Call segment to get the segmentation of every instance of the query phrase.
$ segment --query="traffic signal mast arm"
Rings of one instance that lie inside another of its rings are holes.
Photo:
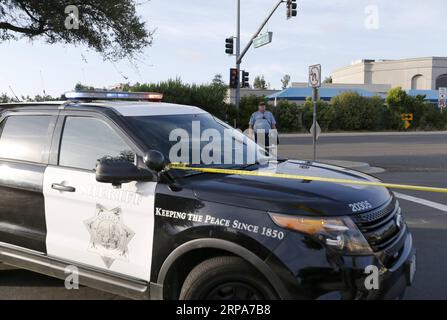
[[[255,38],[258,37],[270,19],[282,3],[287,3],[287,18],[295,17],[297,14],[297,0],[279,0],[265,20],[263,22],[257,31],[252,37],[242,52],[240,52],[241,45],[240,28],[240,15],[240,6],[241,0],[237,0],[237,26],[236,49],[236,68],[238,76],[240,76],[240,66],[245,55],[253,43]],[[236,90],[236,100],[235,104],[237,109],[239,109],[240,99],[240,94],[241,84],[238,78],[235,84],[233,77],[230,81],[230,87]],[[242,76],[245,86],[248,87],[248,80],[249,82],[248,73]],[[228,37],[226,50],[227,55],[230,51],[231,45]],[[230,72],[233,74],[234,70]]]
[[[262,31],[270,19],[276,11],[281,4],[285,2],[289,2],[286,0],[280,0],[267,17],[263,22],[260,27],[250,40],[246,47],[244,49],[237,58],[237,63],[239,64],[241,63],[243,58],[248,51],[249,49],[252,45],[254,40]],[[240,39],[237,40],[240,41]]]

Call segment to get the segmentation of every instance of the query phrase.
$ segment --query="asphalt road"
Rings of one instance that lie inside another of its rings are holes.
[[[346,135],[342,134],[338,135],[322,136],[318,141],[317,153],[318,159],[325,159],[358,161],[367,162],[374,166],[385,168],[389,171],[404,172],[424,171],[431,172],[438,170],[442,171],[447,169],[447,132],[441,133],[420,133],[386,134]],[[298,158],[311,159],[313,155],[312,139],[308,136],[300,136],[282,137],[279,151],[280,155],[289,158]]]
[[[323,163],[325,159],[368,162],[371,166],[385,168],[386,172],[374,175],[386,182],[441,187],[447,187],[447,133],[438,134],[408,134],[362,135],[354,136],[348,135],[322,136],[318,142],[318,157]],[[418,269],[414,285],[407,292],[406,299],[447,299],[447,212],[421,204],[420,199],[428,200],[446,206],[443,210],[447,210],[447,195],[423,192],[401,191],[395,190],[399,193],[416,197],[415,202],[399,199],[401,206],[414,237],[414,241],[418,254]],[[281,139],[280,155],[290,158],[298,158],[311,159],[313,154],[312,141],[310,137],[301,137],[285,137]]]
[[[447,187],[447,133],[440,134],[421,134],[347,135],[323,136],[319,139],[318,158],[324,162],[325,159],[367,162],[374,166],[384,168],[386,172],[375,175],[387,182],[443,187]],[[415,245],[418,251],[418,269],[414,286],[408,290],[407,299],[447,299],[447,212],[422,204],[419,198],[447,206],[447,195],[421,192],[397,191],[403,194],[417,197],[414,201],[400,200],[405,216],[414,236]],[[0,299],[122,299],[117,296],[82,287],[78,290],[65,290],[63,281],[42,276],[37,274],[0,265]],[[279,154],[283,157],[298,159],[310,159],[313,153],[311,138],[307,136],[282,136]]]

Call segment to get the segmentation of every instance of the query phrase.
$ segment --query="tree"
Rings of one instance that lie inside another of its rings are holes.
[[[290,83],[291,78],[290,75],[286,74],[281,80],[282,84],[282,89],[287,89]]]
[[[77,83],[75,86],[75,91],[93,91],[96,89],[92,86],[87,86],[80,83]]]
[[[130,87],[130,92],[162,92],[164,96],[162,101],[169,103],[174,103],[197,106],[204,109],[219,118],[224,119],[226,118],[227,107],[224,102],[227,92],[227,87],[213,84],[191,84],[183,83],[181,79],[178,78],[156,83],[137,84]]]
[[[126,57],[132,57],[146,47],[152,44],[153,31],[147,31],[145,24],[136,13],[136,2],[132,0],[85,0],[81,1],[63,0],[48,0],[44,1],[26,0],[0,0],[0,41],[18,40],[19,38],[42,39],[49,44],[58,43],[77,45],[85,45],[102,54],[105,59],[116,60]]]
[[[386,102],[389,107],[401,107],[406,104],[406,103],[408,99],[407,93],[400,86],[394,88],[389,91],[386,98]]]
[[[331,76],[327,77],[326,77],[323,82],[325,84],[332,84],[333,82],[333,80]]]
[[[265,80],[264,75],[260,76],[257,76],[255,77],[253,87],[257,89],[263,89],[263,90],[267,89],[267,84]]]
[[[212,85],[217,86],[225,86],[225,84],[223,80],[223,78],[221,74],[216,74],[213,79],[212,81]]]
[[[13,99],[12,99],[4,93],[0,95],[0,103],[8,103],[13,101]]]

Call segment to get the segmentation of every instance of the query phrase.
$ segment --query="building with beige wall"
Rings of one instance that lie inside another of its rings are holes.
[[[332,78],[333,84],[338,84],[342,85],[351,84],[374,85],[387,85],[391,87],[401,86],[404,90],[436,90],[440,87],[447,87],[447,58],[441,57],[429,57],[427,58],[418,58],[398,60],[362,60],[354,62],[349,66],[337,69],[332,74]]]

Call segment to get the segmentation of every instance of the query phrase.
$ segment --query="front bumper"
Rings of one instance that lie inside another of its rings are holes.
[[[267,261],[282,279],[289,291],[291,299],[349,300],[355,299],[360,300],[374,300],[383,299],[388,300],[403,299],[406,289],[411,284],[414,274],[415,251],[413,247],[413,240],[410,232],[406,229],[403,235],[398,253],[392,263],[386,266],[382,263],[380,254],[368,256],[344,256],[329,253],[326,248],[313,245],[304,237],[296,233],[291,233],[289,238],[275,250],[276,264],[272,258]],[[373,273],[365,273],[368,266],[374,266],[378,271],[378,280],[372,283],[368,277]],[[289,273],[279,266],[278,259],[284,263]],[[375,284],[372,288],[371,283]]]
[[[407,287],[412,285],[416,264],[416,253],[413,247],[413,242],[411,234],[408,232],[402,252],[400,256],[393,266],[385,270],[379,277],[379,288],[376,290],[368,290],[363,298],[370,300],[388,300],[403,299]]]

